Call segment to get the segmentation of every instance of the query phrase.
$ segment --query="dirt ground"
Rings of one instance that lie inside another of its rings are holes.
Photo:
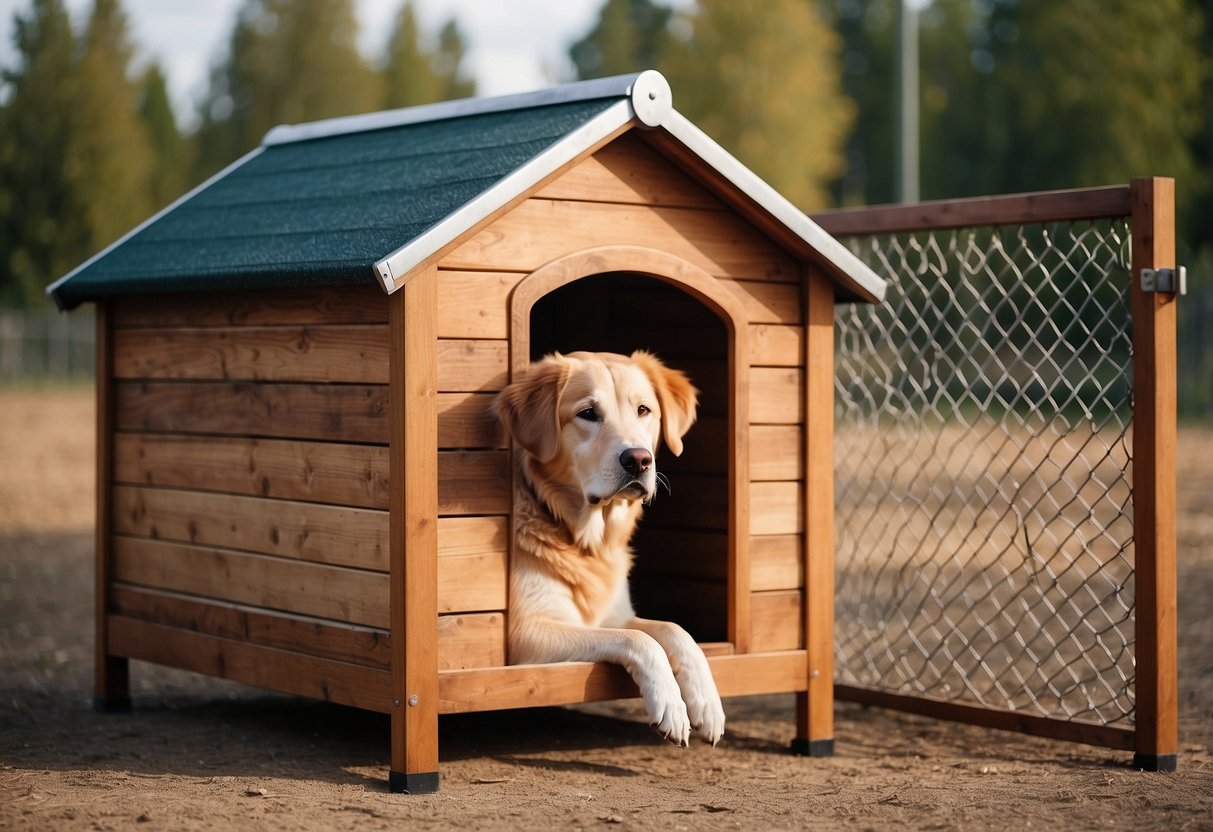
[[[102,716],[90,710],[92,650],[92,404],[87,390],[0,391],[0,828],[29,829],[477,829],[760,829],[852,827],[862,829],[1148,828],[1213,829],[1213,491],[1213,430],[1184,430],[1180,442],[1180,634],[1181,754],[1178,774],[1132,772],[1129,754],[961,726],[843,704],[837,708],[837,755],[827,759],[797,759],[784,751],[794,731],[790,696],[726,700],[727,734],[720,746],[679,749],[664,744],[646,727],[634,703],[451,717],[440,723],[442,791],[432,796],[388,794],[385,777],[389,754],[386,717],[320,704],[139,663],[132,668],[134,713]]]

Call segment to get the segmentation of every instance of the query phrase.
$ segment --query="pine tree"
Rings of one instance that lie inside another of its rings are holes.
[[[246,0],[238,15],[230,39],[226,60],[212,71],[210,89],[201,109],[201,123],[196,139],[200,176],[209,175],[258,145],[267,131],[278,124],[303,122],[375,110],[381,98],[378,80],[357,50],[357,25],[352,0]]]
[[[140,91],[139,112],[144,123],[153,152],[153,163],[150,185],[153,208],[163,207],[182,193],[185,183],[185,148],[168,95],[165,77],[159,65],[153,62],[144,73]]]
[[[668,38],[667,30],[673,11],[665,6],[657,5],[650,0],[607,0],[600,11],[598,21],[594,29],[570,47],[569,55],[575,66],[578,79],[586,79],[634,72],[656,67],[660,61]]]
[[[0,304],[23,305],[42,301],[42,287],[74,266],[86,249],[88,235],[64,170],[69,137],[73,128],[75,90],[74,57],[76,42],[61,0],[34,0],[26,16],[14,14],[13,43],[17,59],[2,75],[11,92],[8,102],[0,108]]]
[[[154,161],[148,134],[138,112],[138,87],[127,77],[133,54],[125,16],[118,0],[95,0],[93,11],[82,40],[77,73],[74,124],[69,136],[65,171],[75,197],[83,211],[88,234],[88,251],[93,253],[116,239],[152,214],[151,178]]]
[[[383,104],[387,109],[466,97],[474,94],[474,84],[463,76],[461,70],[466,48],[463,37],[453,18],[444,25],[433,48],[427,47],[412,4],[406,0],[399,10],[387,49],[386,62],[383,69],[384,95]]]
[[[674,106],[795,204],[806,210],[821,208],[829,202],[828,185],[842,175],[845,169],[844,144],[854,118],[854,103],[842,93],[839,60],[841,39],[825,25],[814,4],[793,0],[766,0],[757,14],[752,4],[720,0],[701,0],[684,21],[690,37],[672,42],[658,68],[668,76],[674,93]]]

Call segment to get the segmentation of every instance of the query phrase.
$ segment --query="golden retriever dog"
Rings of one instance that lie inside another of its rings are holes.
[[[645,504],[653,499],[658,480],[655,460],[661,438],[675,456],[682,453],[682,438],[696,419],[697,392],[683,373],[668,368],[650,354],[575,353],[550,355],[532,365],[524,377],[508,386],[495,400],[495,412],[512,438],[521,446],[510,585],[509,644],[511,662],[607,661],[622,665],[637,684],[650,721],[664,738],[685,747],[692,730],[713,745],[723,736],[725,717],[705,654],[685,630],[673,623],[636,617],[627,583],[633,557],[629,542]]]

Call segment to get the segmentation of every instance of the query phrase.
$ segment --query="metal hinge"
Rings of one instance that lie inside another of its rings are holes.
[[[1145,292],[1168,293],[1182,295],[1186,295],[1186,267],[1179,266],[1175,268],[1162,268],[1158,269],[1146,268],[1141,269],[1141,290]]]

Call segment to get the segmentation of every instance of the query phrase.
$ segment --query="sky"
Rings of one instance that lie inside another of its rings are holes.
[[[450,16],[456,16],[469,46],[465,69],[475,78],[479,95],[494,95],[526,91],[570,80],[572,69],[567,57],[567,46],[592,28],[603,0],[411,0],[425,30],[434,33]],[[205,93],[209,68],[223,53],[240,0],[122,0],[136,39],[145,56],[157,58],[165,69],[175,110],[185,127],[195,124],[194,105]],[[376,57],[382,53],[401,0],[355,0],[361,31],[360,45],[365,56]],[[0,66],[12,64],[12,20],[15,11],[27,12],[31,0],[0,0]],[[77,25],[82,24],[92,6],[91,0],[64,0]],[[678,0],[670,5],[686,6],[690,0]]]

